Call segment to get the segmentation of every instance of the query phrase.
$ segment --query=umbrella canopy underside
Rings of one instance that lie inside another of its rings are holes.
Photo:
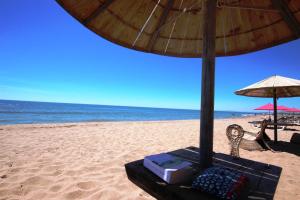
[[[75,0],[56,0],[62,7],[85,26],[97,34],[108,40],[128,48],[157,54],[181,57],[202,57],[202,36],[203,32],[202,25],[202,0]],[[296,39],[300,37],[300,0],[238,0],[220,0],[218,3],[216,29],[216,56],[225,56],[241,54],[256,51]]]

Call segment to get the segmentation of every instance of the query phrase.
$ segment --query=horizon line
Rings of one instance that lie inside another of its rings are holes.
[[[103,104],[85,103],[68,102],[64,102],[46,101],[42,101],[28,100],[10,99],[4,99],[0,98],[0,101],[17,101],[26,102],[43,103],[50,103],[65,104],[69,104],[86,105],[103,106],[108,106],[125,107],[142,108],[162,109],[169,109],[180,110],[184,110],[199,111],[200,113],[200,109],[196,109],[182,108],[175,108],[157,107],[142,106],[138,106],[120,105],[113,105]],[[239,112],[254,113],[258,113],[260,112],[252,111],[243,111],[225,110],[215,110],[213,111],[230,112]]]

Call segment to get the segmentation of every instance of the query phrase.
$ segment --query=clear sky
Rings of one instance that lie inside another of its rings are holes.
[[[200,109],[201,59],[179,58],[161,56],[139,52],[121,47],[103,39],[84,27],[67,13],[54,0],[0,0],[0,99],[28,100],[35,101],[61,102],[156,107]],[[234,91],[275,74],[292,78],[300,79],[300,39],[283,45],[253,53],[239,56],[218,58],[216,62],[216,81],[215,110],[252,111],[255,107],[272,102],[272,99],[258,98],[252,98],[234,95]],[[300,108],[300,98],[290,98],[288,99],[279,99],[279,104]]]

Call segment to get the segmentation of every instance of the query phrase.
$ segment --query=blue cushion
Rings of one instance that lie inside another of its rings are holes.
[[[206,169],[203,173],[194,179],[192,186],[194,189],[198,189],[205,192],[209,193],[222,199],[233,199],[233,200],[238,198],[242,189],[245,185],[248,179],[246,176],[241,173],[222,167],[213,167]]]

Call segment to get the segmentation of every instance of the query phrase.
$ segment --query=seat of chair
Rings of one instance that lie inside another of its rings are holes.
[[[279,167],[241,158],[234,158],[231,156],[220,153],[215,153],[213,157],[213,166],[223,166],[244,173],[249,179],[249,183],[246,189],[242,194],[241,199],[273,199],[282,169]],[[216,199],[216,198],[208,194],[195,190],[191,188],[191,181],[179,184],[168,184],[143,166],[143,160],[138,160],[127,164],[126,163],[125,167],[128,178],[135,184],[154,197],[161,200],[187,200],[210,199]],[[188,148],[176,150],[168,153],[181,157],[181,158],[194,163],[194,168],[200,171],[198,167],[199,152],[199,148],[193,147],[188,147]]]
[[[256,140],[257,137],[255,135],[251,134],[250,134],[247,132],[245,132],[243,138],[249,140]]]

